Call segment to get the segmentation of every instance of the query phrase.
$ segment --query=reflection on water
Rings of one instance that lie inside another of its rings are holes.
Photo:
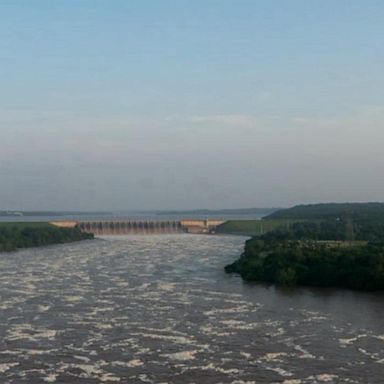
[[[224,274],[223,266],[234,259],[242,250],[244,238],[220,236],[161,235],[118,237],[0,255],[0,383],[210,383],[254,384],[265,383],[302,384],[309,383],[383,383],[384,371],[384,296],[333,290],[279,289],[253,284],[245,284],[237,277]]]

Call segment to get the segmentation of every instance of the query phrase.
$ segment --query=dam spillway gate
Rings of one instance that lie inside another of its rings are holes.
[[[141,234],[164,234],[187,233],[213,233],[218,225],[224,223],[224,221],[214,220],[183,220],[179,221],[171,220],[166,220],[158,221],[154,220],[150,221],[146,220],[127,220],[123,221],[90,221],[64,222],[66,221],[51,222],[51,224],[61,227],[78,227],[82,232],[92,233],[95,235],[118,235]]]
[[[92,233],[96,235],[114,235],[137,234],[142,234],[181,233],[185,232],[180,222],[174,221],[102,221],[100,222],[81,222],[77,223],[77,227],[81,229],[82,231]]]

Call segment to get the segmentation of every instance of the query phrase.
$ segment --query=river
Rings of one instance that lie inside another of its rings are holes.
[[[238,276],[225,275],[223,266],[234,260],[241,252],[245,238],[228,236],[202,236],[184,234],[111,237],[64,245],[25,250],[9,254],[0,254],[0,383],[181,383],[211,384],[220,383],[244,384],[279,383],[289,384],[342,383],[380,384],[384,382],[384,295],[352,292],[344,290],[284,289],[244,283]]]

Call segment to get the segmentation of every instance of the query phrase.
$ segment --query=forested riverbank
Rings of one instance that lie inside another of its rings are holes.
[[[285,228],[280,227],[258,236],[255,236],[246,242],[244,251],[240,258],[233,263],[224,267],[227,273],[239,273],[244,280],[257,281],[285,285],[299,285],[347,288],[365,290],[384,290],[384,214],[380,214],[382,205],[378,204],[372,210],[372,204],[345,205],[334,205],[302,206],[278,213],[272,215],[280,219],[301,220]],[[299,213],[296,217],[295,212]]]
[[[23,248],[37,247],[78,241],[90,239],[94,238],[93,234],[90,234],[82,232],[77,228],[68,228],[56,227],[48,223],[4,223],[0,223],[0,252],[8,252]]]

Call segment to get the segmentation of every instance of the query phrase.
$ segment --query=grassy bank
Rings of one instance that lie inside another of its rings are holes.
[[[224,223],[216,228],[216,233],[227,234],[243,235],[248,236],[254,236],[261,235],[270,231],[277,229],[288,229],[291,225],[300,220],[282,219],[265,219],[261,220],[231,220]]]
[[[93,238],[92,234],[83,233],[78,228],[64,228],[56,227],[48,223],[34,222],[14,222],[10,223],[6,222],[2,222],[0,225],[0,252],[8,252],[23,248],[35,247],[79,241]]]

